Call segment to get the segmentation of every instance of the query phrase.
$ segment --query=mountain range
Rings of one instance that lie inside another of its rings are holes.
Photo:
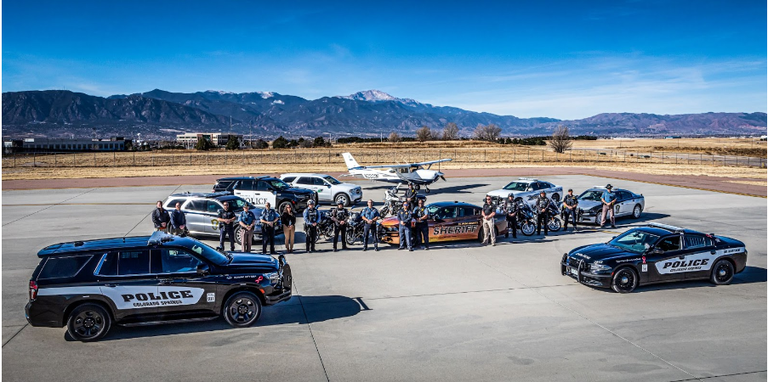
[[[569,126],[572,134],[605,136],[722,135],[766,135],[766,113],[712,113],[669,115],[622,113],[605,113],[578,120],[560,120],[552,118],[520,118],[513,116],[469,111],[449,106],[436,106],[405,98],[398,98],[377,90],[362,91],[348,96],[335,96],[309,100],[296,96],[267,92],[236,93],[217,91],[178,93],[156,89],[148,92],[126,95],[114,95],[106,98],[62,90],[8,92],[2,93],[2,125],[5,136],[67,137],[72,136],[132,136],[137,133],[148,139],[171,138],[180,132],[232,132],[270,138],[282,135],[288,137],[315,137],[330,133],[334,136],[386,136],[393,131],[406,136],[423,126],[441,130],[449,122],[456,123],[462,136],[470,136],[477,125],[495,124],[501,128],[503,136],[534,136],[549,135],[559,125]]]

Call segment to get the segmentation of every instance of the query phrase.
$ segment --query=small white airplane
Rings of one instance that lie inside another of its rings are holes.
[[[404,184],[414,184],[418,190],[419,186],[424,186],[427,193],[431,192],[427,186],[442,178],[445,182],[444,173],[430,169],[433,164],[450,161],[453,159],[443,159],[431,161],[407,164],[378,165],[372,166],[360,166],[350,153],[342,153],[349,172],[348,176],[355,176],[366,179],[394,183],[398,183],[397,189]]]

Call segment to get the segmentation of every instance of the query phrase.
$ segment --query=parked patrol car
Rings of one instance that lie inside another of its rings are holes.
[[[224,208],[223,203],[228,202],[232,211],[238,214],[243,210],[243,206],[248,202],[238,196],[231,195],[227,192],[205,193],[192,193],[187,192],[173,194],[167,197],[163,204],[167,210],[172,211],[177,203],[181,203],[181,210],[185,215],[189,234],[196,237],[203,236],[219,236],[219,229],[218,212]],[[242,244],[244,231],[239,224],[235,224],[235,239],[238,244]],[[253,241],[261,240],[261,225],[256,223],[253,233]],[[264,208],[251,206],[251,211],[259,220]],[[282,224],[276,224],[276,235],[282,234]]]
[[[528,178],[518,178],[516,181],[512,181],[501,189],[496,190],[486,193],[496,200],[506,200],[510,194],[514,194],[515,198],[520,197],[529,204],[533,204],[536,197],[538,197],[541,191],[545,192],[546,196],[556,203],[559,202],[563,195],[563,187],[555,185],[549,182]]]
[[[633,228],[605,243],[577,247],[564,255],[561,261],[561,273],[571,277],[583,284],[596,287],[610,288],[619,293],[630,293],[638,286],[656,283],[686,280],[708,279],[715,284],[729,284],[735,275],[745,269],[747,260],[747,251],[743,242],[731,238],[704,233],[663,224],[650,224],[645,227]]]
[[[230,325],[237,327],[249,326],[259,319],[263,305],[271,305],[290,299],[292,294],[292,277],[290,267],[283,256],[276,258],[266,255],[231,252],[219,252],[205,244],[188,237],[183,238],[156,231],[152,236],[107,239],[54,244],[43,249],[37,254],[41,259],[29,282],[29,301],[25,309],[26,317],[31,326],[60,327],[66,325],[70,337],[82,341],[95,341],[106,335],[112,325],[135,326],[174,322],[186,322],[214,319],[222,315]]]
[[[317,193],[309,189],[292,187],[283,181],[277,178],[266,176],[258,177],[236,177],[222,178],[217,180],[214,189],[223,188],[227,191],[241,197],[255,206],[263,207],[267,202],[281,214],[287,205],[292,205],[295,212],[301,212],[306,208],[308,200],[313,199],[317,202]]]
[[[360,202],[363,196],[361,187],[357,185],[348,183],[344,183],[329,175],[313,173],[290,173],[279,176],[281,180],[296,187],[300,187],[313,190],[317,193],[319,202],[325,202],[335,204],[341,203],[345,206],[351,206]]]
[[[578,205],[580,212],[579,217],[579,221],[589,223],[600,224],[602,217],[602,196],[607,188],[596,186],[585,191],[578,196]],[[645,207],[645,200],[643,194],[636,194],[626,189],[614,188],[612,190],[616,196],[616,200],[614,206],[614,216],[617,218],[625,216],[631,216],[636,219],[640,218]]]
[[[475,240],[482,241],[484,237],[482,221],[482,207],[467,203],[455,201],[451,202],[445,201],[428,204],[426,208],[429,215],[428,222],[428,233],[430,243],[447,241],[468,240]],[[383,229],[379,239],[384,243],[395,244],[400,244],[399,229],[399,219],[394,216],[382,220],[380,225]],[[498,236],[507,233],[507,223],[504,214],[497,213],[494,219],[494,234]]]

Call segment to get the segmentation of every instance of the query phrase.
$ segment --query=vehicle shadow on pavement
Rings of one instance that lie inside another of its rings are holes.
[[[712,287],[727,288],[729,285],[717,285],[713,284],[707,280],[693,280],[689,281],[685,281],[673,282],[643,286],[642,285],[635,289],[632,293],[639,293],[663,290],[683,289]],[[735,275],[732,281],[731,285],[747,284],[764,282],[768,281],[768,270],[759,267],[747,266],[742,272]],[[612,289],[592,288],[604,292],[613,293]]]
[[[318,296],[305,296],[295,295],[287,302],[263,308],[261,317],[251,328],[267,327],[276,325],[293,324],[307,324],[354,316],[362,310],[370,310],[360,298],[352,298],[338,295]],[[144,327],[123,327],[115,325],[105,338],[99,341],[110,341],[150,337],[232,330],[242,330],[231,326],[221,317],[210,321],[162,324]],[[69,335],[65,333],[65,341],[74,341]]]

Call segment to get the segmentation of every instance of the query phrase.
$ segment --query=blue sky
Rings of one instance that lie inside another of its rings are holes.
[[[2,91],[64,89],[102,96],[148,91],[156,88],[177,92],[220,90],[236,92],[271,91],[312,99],[372,89],[437,105],[522,117],[583,118],[604,112],[642,112],[664,114],[767,111],[766,1],[514,1],[420,2],[246,1],[13,1],[2,4]]]

